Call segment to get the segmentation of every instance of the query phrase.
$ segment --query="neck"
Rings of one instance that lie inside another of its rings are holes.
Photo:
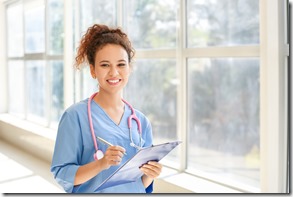
[[[121,92],[120,92],[113,94],[109,94],[103,91],[99,91],[99,92],[94,98],[95,101],[103,108],[119,108],[124,106],[124,104],[122,100]]]

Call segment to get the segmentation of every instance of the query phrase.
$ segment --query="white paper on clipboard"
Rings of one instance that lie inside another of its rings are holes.
[[[183,142],[179,141],[175,141],[173,142],[169,142],[148,147],[140,149],[132,158],[127,161],[121,166],[111,175],[105,180],[101,183],[95,191],[101,190],[109,187],[118,185],[135,181],[143,175],[142,171],[139,169],[141,166],[149,161],[159,161],[164,157],[178,145]]]

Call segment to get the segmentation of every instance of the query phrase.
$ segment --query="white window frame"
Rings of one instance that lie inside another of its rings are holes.
[[[288,119],[287,115],[288,105],[286,86],[288,80],[286,76],[286,59],[289,54],[289,49],[285,27],[287,11],[286,10],[286,0],[260,0],[260,56],[261,60],[260,69],[260,82],[261,86],[260,93],[260,135],[261,175],[260,179],[261,183],[261,192],[286,192],[287,182],[287,160],[288,146],[287,142],[288,132],[287,124]]]

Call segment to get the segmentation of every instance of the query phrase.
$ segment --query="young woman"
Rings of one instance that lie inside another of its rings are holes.
[[[112,29],[104,25],[98,25],[96,24],[89,28],[85,35],[82,37],[76,58],[76,68],[81,69],[82,65],[89,65],[91,76],[98,81],[99,90],[89,98],[72,105],[64,112],[59,123],[55,147],[51,166],[51,170],[57,182],[63,187],[66,192],[81,193],[91,193],[110,175],[137,152],[137,146],[147,147],[152,145],[152,130],[150,122],[142,113],[135,109],[135,113],[139,120],[141,129],[141,136],[139,133],[139,127],[136,121],[132,120],[132,127],[129,131],[127,119],[132,113],[132,107],[122,99],[122,91],[128,81],[131,70],[131,62],[134,55],[134,51],[126,34],[120,28]],[[135,182],[121,184],[103,189],[95,192],[109,193],[148,193],[153,191],[153,180],[160,175],[162,166],[159,162],[150,161],[139,169],[143,172],[143,176]],[[106,144],[94,138],[99,137],[112,144]],[[93,127],[89,124],[89,116],[91,119]]]

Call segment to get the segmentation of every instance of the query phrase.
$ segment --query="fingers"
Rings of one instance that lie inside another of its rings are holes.
[[[113,155],[120,155],[122,158],[123,155],[123,153],[124,155],[126,151],[123,147],[119,146],[111,146],[107,149],[106,153],[109,152]]]
[[[159,176],[162,170],[162,165],[159,163],[154,161],[150,161],[146,164],[145,164],[140,168],[144,174],[151,178],[155,178]]]
[[[119,165],[121,162],[125,152],[125,149],[119,146],[110,146],[106,151],[103,158],[105,162],[106,162],[108,166],[117,165]]]

